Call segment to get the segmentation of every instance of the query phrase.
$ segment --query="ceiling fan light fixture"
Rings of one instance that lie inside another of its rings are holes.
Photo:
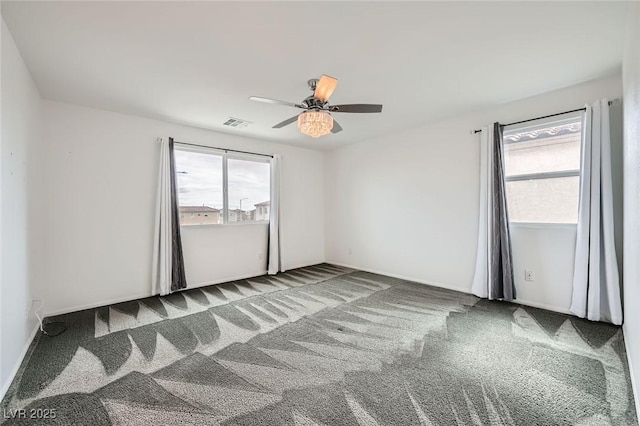
[[[333,127],[333,119],[330,114],[324,111],[308,111],[301,113],[298,117],[298,128],[302,133],[315,138],[329,134]]]

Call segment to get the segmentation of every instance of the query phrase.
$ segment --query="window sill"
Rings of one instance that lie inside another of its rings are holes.
[[[246,221],[244,222],[236,222],[224,224],[195,224],[181,225],[180,228],[183,229],[195,228],[212,227],[232,227],[245,226],[268,225],[270,221]]]
[[[573,229],[577,228],[577,223],[541,223],[519,222],[509,222],[510,228],[520,228],[541,229],[558,228]]]

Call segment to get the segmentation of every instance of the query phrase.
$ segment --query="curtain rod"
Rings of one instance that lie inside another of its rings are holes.
[[[504,127],[527,122],[532,121],[548,118],[560,115],[562,115],[574,112],[582,111],[586,111],[586,107],[581,108],[557,113],[544,116],[524,120],[510,123],[502,125]],[[481,132],[481,130],[474,130],[472,134],[476,134]],[[609,101],[607,105],[612,105],[613,101]]]
[[[215,147],[209,146],[190,143],[182,142],[174,140],[175,145],[176,144],[192,146],[205,148],[221,150],[225,152],[231,152],[247,154],[254,155],[263,156],[271,158],[273,158],[273,155],[256,153],[252,152],[237,150],[225,148]]]

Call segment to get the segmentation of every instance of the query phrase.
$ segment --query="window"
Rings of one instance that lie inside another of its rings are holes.
[[[228,185],[229,209],[234,210],[238,213],[237,221],[264,221],[270,219],[259,211],[258,213],[258,208],[269,202],[270,196],[270,164],[266,162],[262,162],[250,161],[245,159],[229,158],[227,163],[228,165]]]
[[[580,152],[582,129],[582,118],[576,116],[559,121],[524,127],[504,129],[504,159],[507,203],[510,222],[539,223],[577,223],[579,194]]]
[[[267,157],[251,156],[241,156],[223,153],[218,151],[175,146],[175,157],[181,225],[194,225],[268,221],[268,215],[256,213],[259,206],[268,205],[270,201],[270,165]],[[184,213],[190,213],[188,219]]]

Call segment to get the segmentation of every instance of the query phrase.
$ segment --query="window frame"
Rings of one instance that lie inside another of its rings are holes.
[[[503,152],[506,145],[516,142],[505,143],[504,136],[510,133],[518,133],[536,130],[579,121],[581,125],[581,134],[584,130],[585,112],[572,112],[556,117],[545,119],[535,120],[534,124],[529,124],[525,125],[519,124],[503,127],[503,137],[502,144]],[[507,182],[524,181],[570,177],[581,177],[581,169],[573,169],[558,171],[522,174],[509,176],[505,176],[505,191]],[[557,228],[562,227],[577,228],[577,218],[575,223],[561,222],[518,222],[509,220],[509,227],[513,226],[525,228]],[[580,152],[580,161],[582,164],[582,152]]]
[[[221,212],[222,223],[196,224],[184,224],[180,223],[180,228],[207,227],[235,226],[252,225],[261,225],[268,224],[269,220],[253,221],[243,221],[229,222],[228,178],[228,159],[258,162],[270,164],[270,157],[258,154],[229,152],[225,150],[191,145],[174,142],[174,156],[176,151],[185,151],[218,156],[222,158],[222,182],[223,204]],[[269,187],[271,192],[271,172],[269,178],[270,183]],[[176,180],[177,178],[178,170],[176,170]],[[269,201],[272,198],[270,193]]]
[[[520,181],[527,180],[550,179],[559,178],[580,176],[580,170],[579,169],[575,170],[569,170],[553,172],[543,172],[539,173],[523,174],[505,177],[505,182]]]

